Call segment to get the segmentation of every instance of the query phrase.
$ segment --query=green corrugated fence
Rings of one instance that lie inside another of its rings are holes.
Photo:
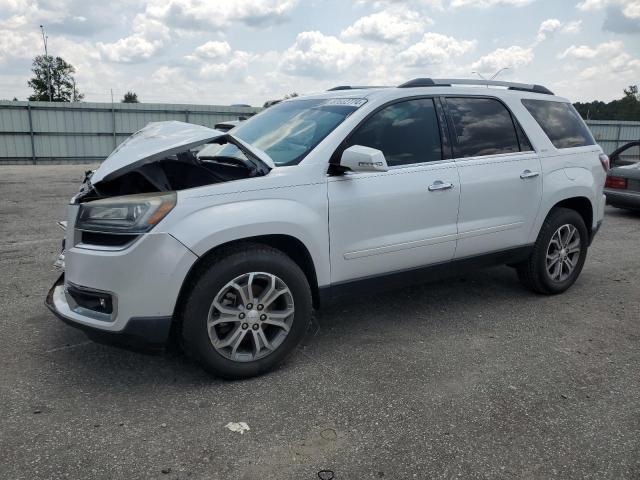
[[[102,161],[121,142],[131,134],[153,121],[177,120],[212,127],[220,121],[235,120],[241,117],[247,118],[258,112],[260,108],[202,105],[168,104],[76,103],[0,101],[0,164],[55,163],[84,163]]]
[[[213,127],[217,122],[255,115],[261,108],[206,105],[169,104],[141,104],[21,102],[0,101],[0,164],[55,163],[81,163],[101,161],[125,138],[152,121],[177,120]],[[640,122],[587,120],[595,138],[607,154],[629,141],[640,139]],[[627,152],[626,160],[638,160],[638,147]]]

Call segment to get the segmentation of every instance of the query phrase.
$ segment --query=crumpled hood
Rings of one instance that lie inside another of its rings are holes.
[[[91,177],[91,183],[95,184],[102,181],[112,179],[146,164],[180,152],[225,135],[225,133],[202,126],[176,121],[166,121],[164,122],[152,122],[123,141],[101,164]]]
[[[112,180],[145,164],[164,159],[169,156],[215,140],[220,137],[227,136],[240,147],[250,151],[256,159],[266,164],[270,169],[274,167],[273,161],[262,151],[225,132],[198,125],[177,121],[166,121],[162,122],[152,122],[126,139],[104,160],[91,176],[91,184],[95,185],[99,182]]]

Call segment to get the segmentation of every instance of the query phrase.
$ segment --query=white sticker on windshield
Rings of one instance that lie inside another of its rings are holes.
[[[336,105],[347,106],[360,107],[366,103],[366,99],[356,98],[332,98],[334,99],[329,99],[325,101],[322,105]]]

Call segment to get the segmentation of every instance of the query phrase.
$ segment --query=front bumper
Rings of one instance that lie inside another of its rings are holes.
[[[102,343],[133,347],[152,348],[162,348],[167,344],[172,320],[172,316],[160,317],[131,318],[122,331],[116,332],[102,330],[79,322],[73,311],[69,307],[66,297],[64,282],[64,275],[63,273],[50,289],[44,304],[61,320],[71,326],[82,330],[93,340]]]
[[[65,251],[65,272],[50,290],[45,303],[56,316],[72,326],[82,329],[97,340],[111,339],[129,343],[157,346],[167,341],[175,306],[184,280],[198,257],[171,235],[161,233],[143,235],[131,245],[121,250],[92,249],[78,244]],[[88,292],[89,303],[83,304],[78,298],[77,290]],[[105,311],[93,306],[102,296],[107,300]]]

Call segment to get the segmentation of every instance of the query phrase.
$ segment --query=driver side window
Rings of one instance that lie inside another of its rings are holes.
[[[443,159],[439,125],[433,99],[427,98],[403,101],[388,106],[375,113],[360,126],[349,139],[347,146],[358,145],[374,148],[382,151],[389,166],[405,165],[439,160]]]

